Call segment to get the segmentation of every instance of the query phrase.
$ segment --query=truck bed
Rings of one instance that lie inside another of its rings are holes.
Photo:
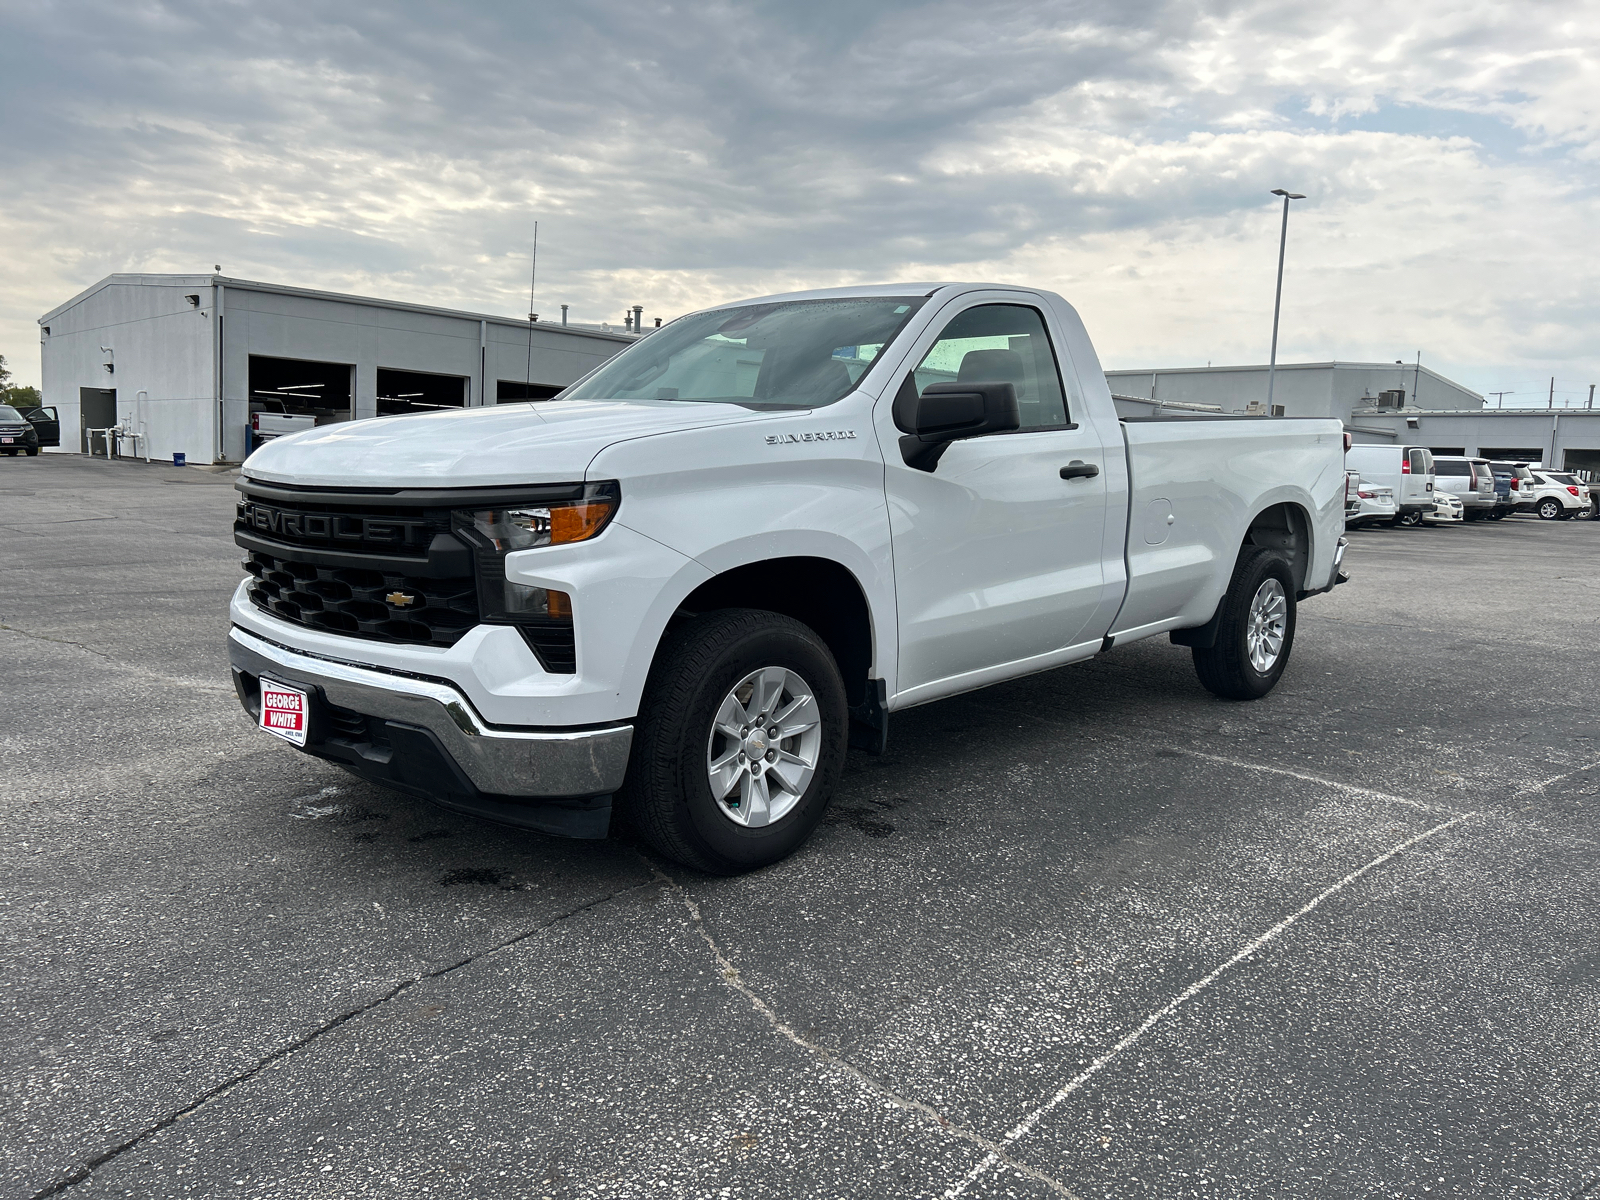
[[[1307,514],[1312,543],[1302,571],[1301,587],[1321,588],[1329,582],[1337,536],[1326,531],[1342,529],[1344,484],[1342,424],[1335,419],[1240,416],[1183,415],[1120,418],[1130,482],[1126,563],[1129,590],[1111,632],[1121,640],[1207,622],[1224,593],[1234,566],[1234,551],[1248,529],[1251,516],[1276,503],[1304,503],[1308,484],[1315,510]]]

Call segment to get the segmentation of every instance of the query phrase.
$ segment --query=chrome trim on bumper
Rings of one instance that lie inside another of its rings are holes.
[[[319,687],[330,703],[362,714],[422,727],[432,732],[472,782],[485,794],[519,797],[565,797],[601,795],[619,790],[625,775],[633,731],[632,725],[573,731],[495,728],[484,723],[462,692],[449,685],[346,664],[284,648],[236,626],[230,630],[230,640],[252,658],[260,659],[274,679]]]

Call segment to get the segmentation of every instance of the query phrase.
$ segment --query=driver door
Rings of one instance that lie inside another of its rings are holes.
[[[34,427],[37,433],[40,447],[58,447],[60,443],[60,427],[56,408],[52,406],[38,408],[27,411],[23,415]]]
[[[918,393],[934,382],[1010,382],[1017,388],[1021,428],[952,442],[931,473],[905,465],[890,411],[893,390],[887,390],[875,416],[885,457],[899,630],[896,706],[921,702],[1080,656],[1058,653],[1102,637],[1100,611],[1106,583],[1104,568],[1105,451],[1092,421],[1074,422],[1073,403],[1081,401],[1066,390],[1043,303],[1013,293],[989,293],[1005,302],[962,297],[923,334],[908,359]],[[1079,464],[1072,478],[1063,478],[1062,469]],[[1091,476],[1082,467],[1101,468]]]

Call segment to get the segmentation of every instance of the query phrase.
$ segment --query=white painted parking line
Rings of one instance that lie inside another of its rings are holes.
[[[1430,805],[1408,798],[1291,769],[1260,764],[1176,746],[1161,746],[1155,748],[1249,771],[1286,776],[1356,796],[1366,797],[1413,808],[1434,815],[1468,815],[1462,810],[1440,805]]]
[[[985,1163],[1003,1163],[1007,1168],[1040,1183],[1064,1200],[1082,1200],[1057,1180],[1043,1172],[1009,1156],[1006,1147],[954,1121],[923,1102],[898,1094],[833,1051],[805,1037],[779,1015],[770,1004],[749,986],[707,928],[698,903],[688,891],[651,860],[641,855],[658,882],[681,899],[691,926],[708,947],[723,984],[744,998],[778,1035],[847,1077],[858,1087],[892,1106],[921,1118],[940,1133],[966,1142],[988,1152]]]
[[[1477,814],[1462,813],[1444,822],[1399,843],[1329,886],[1300,908],[1270,928],[1204,977],[1192,984],[1125,1036],[1015,1125],[998,1144],[1005,1151],[1037,1126],[1044,1117],[1077,1091],[1160,1022],[1190,1000],[1202,993],[1233,967],[1253,955],[1327,900],[1401,853]],[[944,1193],[945,1200],[955,1200],[1003,1160],[1000,1154],[991,1152]]]
[[[1553,785],[1600,766],[1600,760],[1596,760],[1562,774],[1557,775],[1526,787],[1513,794],[1517,798],[1538,794]]]

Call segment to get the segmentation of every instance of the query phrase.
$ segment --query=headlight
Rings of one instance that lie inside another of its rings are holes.
[[[599,534],[618,510],[621,492],[615,482],[585,484],[581,498],[565,501],[501,507],[451,510],[452,531],[474,549],[481,621],[518,626],[549,669],[571,671],[573,609],[570,595],[563,592],[515,582],[506,578],[505,556],[516,551],[585,541]]]
[[[608,493],[595,486],[598,495],[573,502],[529,507],[453,511],[453,525],[459,530],[469,530],[477,536],[467,538],[481,549],[491,549],[501,554],[556,544],[563,544],[587,540],[602,530],[616,510],[617,496],[613,486]]]

